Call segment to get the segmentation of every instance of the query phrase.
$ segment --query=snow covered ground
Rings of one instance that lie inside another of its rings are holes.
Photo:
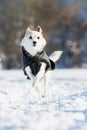
[[[56,68],[56,70],[52,72],[52,76],[48,86],[48,94],[46,98],[40,98],[35,90],[31,85],[31,81],[26,80],[25,76],[23,74],[22,70],[8,70],[10,71],[5,70],[1,70],[0,73],[0,130],[87,130],[87,70],[85,69],[72,69],[66,70],[68,69],[62,70],[57,70]]]

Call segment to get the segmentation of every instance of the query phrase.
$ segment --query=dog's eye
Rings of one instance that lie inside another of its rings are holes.
[[[29,36],[29,39],[32,39],[32,36]]]
[[[38,39],[40,39],[39,35],[37,38]]]

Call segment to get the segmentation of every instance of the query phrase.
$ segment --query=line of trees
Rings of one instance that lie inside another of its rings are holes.
[[[83,39],[86,31],[87,24],[83,23],[85,22],[78,21],[77,16],[77,15],[81,8],[79,6],[75,6],[70,9],[66,7],[64,7],[64,3],[63,5],[64,0],[20,0],[11,0],[5,1],[0,0],[1,4],[0,5],[0,56],[2,60],[3,68],[9,69],[14,68],[18,68],[22,67],[22,55],[21,51],[20,42],[22,38],[24,35],[26,29],[29,25],[34,28],[36,26],[39,24],[43,29],[46,40],[47,38],[48,44],[47,51],[49,55],[53,50],[58,49],[65,50],[66,52],[66,43],[68,39],[76,41],[80,39]],[[66,54],[67,56],[67,51]]]

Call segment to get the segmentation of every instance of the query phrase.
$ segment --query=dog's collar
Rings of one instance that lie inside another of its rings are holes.
[[[37,57],[37,58],[41,56],[42,55],[44,51],[39,52],[34,56],[33,56],[28,52],[26,51],[24,47],[22,47],[23,53],[27,56],[33,58],[33,57]]]

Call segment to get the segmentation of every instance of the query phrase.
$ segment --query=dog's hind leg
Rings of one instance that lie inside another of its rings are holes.
[[[41,95],[39,96],[43,98],[47,96],[47,89],[48,83],[48,79],[45,73],[44,75],[39,81],[39,82],[38,86],[35,87],[36,91]]]
[[[43,88],[43,92],[42,97],[47,97],[48,93],[49,84],[51,77],[51,71],[48,70],[45,74],[43,78],[43,86],[44,84]]]
[[[47,92],[46,93],[47,87],[46,77],[45,73],[43,78],[44,82],[44,85],[43,83],[44,87],[44,88],[42,96],[44,98],[45,97]]]
[[[35,85],[35,89],[38,93],[41,99],[41,96],[43,99],[46,95],[46,90],[47,86],[46,77],[44,73],[44,76],[40,79],[38,84],[37,85],[36,87]]]
[[[53,62],[57,62],[55,61],[59,60],[60,57],[63,51],[56,51],[52,53],[49,57]]]

